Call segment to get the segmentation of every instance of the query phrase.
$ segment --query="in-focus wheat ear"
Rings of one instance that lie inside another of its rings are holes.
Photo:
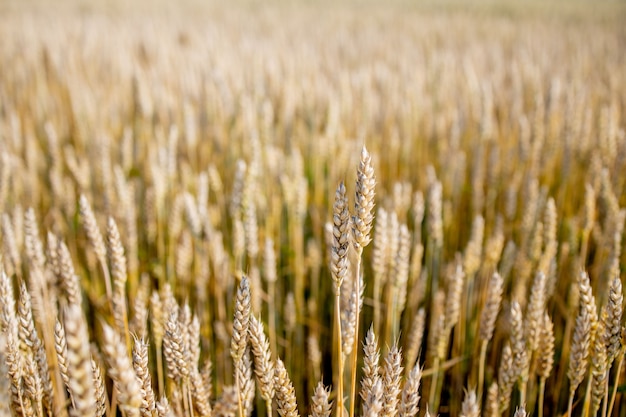
[[[243,275],[237,293],[233,325],[233,329],[230,352],[232,358],[234,362],[238,362],[243,356],[246,349],[249,333],[250,309],[250,287],[248,278]]]
[[[337,403],[336,408],[338,417],[343,417],[343,357],[341,337],[342,333],[341,316],[340,312],[341,306],[341,286],[348,273],[349,228],[350,220],[345,187],[342,181],[337,188],[333,208],[332,237],[330,255],[330,268],[335,298],[334,314],[335,318],[334,326],[335,330],[336,359],[338,366],[334,368],[337,391]]]
[[[372,227],[375,189],[376,181],[370,155],[365,146],[361,150],[361,156],[359,166],[357,172],[355,202],[355,213],[352,217],[352,223],[353,243],[357,251],[361,251],[371,241],[370,234]]]
[[[96,416],[99,417],[103,416],[106,412],[107,394],[103,376],[100,367],[93,358],[91,359],[91,363],[93,374],[93,378],[95,390],[96,404]]]
[[[89,337],[87,330],[87,326],[82,311],[78,305],[69,305],[66,310],[64,316],[64,322],[65,334],[67,345],[67,372],[70,377],[68,380],[68,387],[73,403],[73,407],[70,412],[71,416],[80,417],[90,415],[94,415],[96,411],[96,391],[94,386],[93,373],[90,356]]]
[[[583,380],[588,368],[588,361],[592,339],[592,332],[595,327],[596,317],[595,302],[589,281],[589,275],[585,272],[581,270],[578,281],[579,293],[579,310],[575,325],[574,332],[572,337],[567,375],[570,382],[568,410],[568,416],[571,416],[574,396],[577,388]]]
[[[361,390],[360,394],[363,402],[367,401],[371,394],[375,384],[380,378],[380,373],[379,360],[380,356],[376,337],[373,328],[371,326],[366,335],[366,336],[363,348],[364,353],[363,364],[363,377],[361,381]]]
[[[156,411],[156,405],[155,396],[152,387],[151,378],[149,370],[148,345],[146,341],[135,336],[134,337],[134,343],[132,353],[132,360],[133,366],[141,387],[141,394],[142,402],[140,410],[142,416],[152,416]]]
[[[401,389],[402,361],[401,351],[395,342],[385,357],[384,361],[382,377],[383,385],[383,408],[381,416],[388,417],[394,417],[398,411]]]
[[[142,404],[141,386],[132,365],[123,339],[110,326],[103,324],[102,330],[104,338],[107,342],[102,345],[107,363],[107,373],[114,382],[120,409],[127,417],[139,417]],[[67,332],[67,322],[66,324],[66,334]],[[69,337],[68,339],[68,349],[69,347]]]
[[[339,295],[341,285],[347,274],[348,270],[348,249],[349,239],[348,228],[350,223],[345,186],[342,181],[339,185],[336,191],[333,209],[333,218],[332,239],[330,268],[334,286],[335,294]]]
[[[324,387],[323,382],[319,381],[315,389],[314,394],[311,399],[311,412],[308,417],[329,417],[331,413],[332,409],[332,404],[329,400],[330,391]]]
[[[277,358],[275,368],[275,384],[277,408],[278,412],[281,417],[299,417],[296,401],[295,390],[286,370],[283,361],[279,358]]]
[[[414,366],[406,377],[406,380],[402,392],[398,415],[400,417],[415,417],[419,411],[419,402],[420,398],[419,391],[422,374],[422,371],[418,362]]]
[[[359,300],[353,304],[355,306],[353,325],[354,332],[352,340],[353,345],[351,349],[352,353],[351,374],[350,413],[351,417],[355,415],[356,399],[356,382],[359,330],[360,307],[363,289],[361,285],[361,260],[363,249],[371,240],[370,236],[373,219],[373,214],[375,186],[376,182],[370,156],[365,146],[363,146],[359,166],[357,170],[355,201],[355,213],[352,219],[352,226],[353,244],[357,254],[355,277],[355,293]]]
[[[271,403],[274,396],[274,366],[271,357],[270,346],[264,332],[263,324],[255,317],[251,315],[249,329],[250,343],[254,357],[254,369],[261,393],[261,397],[265,400],[268,414],[271,414]]]

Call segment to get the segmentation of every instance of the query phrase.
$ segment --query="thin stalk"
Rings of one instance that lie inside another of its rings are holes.
[[[386,314],[385,325],[384,340],[387,345],[392,339],[393,318],[394,314],[394,307],[395,291],[396,287],[390,283],[387,287],[386,298]]]
[[[583,408],[583,417],[587,417],[589,414],[591,395],[592,382],[593,378],[589,377],[585,393],[585,398]]]
[[[272,415],[272,403],[271,398],[270,400],[266,400],[266,405],[267,417],[271,417]]]
[[[164,395],[164,378],[163,367],[162,348],[160,344],[157,344],[156,347],[157,372],[158,385],[159,391],[159,396],[161,399]]]
[[[110,415],[112,416],[116,416],[117,414],[117,402],[118,404],[117,397],[117,391],[118,390],[114,389],[111,395],[110,411]]]
[[[379,334],[380,328],[380,309],[381,305],[380,300],[380,294],[381,290],[380,286],[382,277],[377,274],[375,274],[373,278],[373,323],[375,334]]]
[[[294,285],[294,296],[296,308],[296,312],[305,311],[306,307],[305,300],[305,296],[304,251],[303,233],[304,227],[299,219],[296,218],[294,229],[290,231],[292,236],[293,242],[292,241],[294,252],[294,274],[295,278]]]
[[[276,329],[276,314],[275,305],[274,301],[276,300],[275,295],[275,283],[272,281],[268,283],[268,305],[269,337],[271,348],[271,353],[278,352],[277,348]]]
[[[520,386],[520,403],[521,405],[525,405],[526,403],[526,396],[527,388],[526,383],[522,380],[521,379],[519,384]]]
[[[190,417],[194,417],[193,406],[192,394],[190,388],[189,390],[189,385],[187,381],[183,383],[183,395],[187,394],[186,395],[185,398],[187,404],[188,410]]]
[[[433,373],[431,381],[431,385],[429,399],[429,405],[430,410],[432,410],[435,415],[437,414],[438,404],[436,405],[435,403],[438,389],[437,389],[439,381],[439,376],[440,378],[439,372],[440,358],[436,356],[433,368]]]
[[[537,409],[538,415],[538,417],[543,417],[543,408],[544,400],[545,382],[545,378],[541,378],[540,381],[539,392],[538,411]]]
[[[572,409],[574,396],[575,394],[575,390],[571,390],[568,402],[568,407],[567,416],[570,417],[571,417],[572,413]]]
[[[607,417],[609,416],[605,413],[607,412],[608,400],[609,380],[610,368],[607,368],[605,375],[605,379],[604,398],[602,404],[602,411],[601,416],[603,417]]]
[[[607,416],[611,416],[616,397],[618,385],[619,385],[619,379],[624,359],[626,352],[626,346],[623,346],[621,350],[619,355],[619,359],[617,369],[616,380],[614,383],[613,391],[611,395],[611,399],[609,404]]]
[[[356,398],[356,378],[358,362],[357,362],[359,346],[359,318],[360,310],[359,312],[360,304],[360,276],[361,258],[363,249],[359,247],[357,255],[357,259],[355,281],[355,289],[357,298],[356,307],[355,305],[356,314],[352,355],[351,378],[350,407],[350,417],[354,417]]]
[[[337,417],[343,417],[343,355],[341,341],[341,334],[340,301],[340,295],[338,291],[335,300],[335,317],[336,337],[335,342],[337,350],[337,363],[338,361],[337,378]]]
[[[483,390],[484,378],[485,365],[488,342],[487,340],[482,340],[481,347],[479,365],[478,385],[477,388],[477,396],[479,403],[481,403]]]

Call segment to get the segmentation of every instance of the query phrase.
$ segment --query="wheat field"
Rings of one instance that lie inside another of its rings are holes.
[[[626,261],[626,4],[618,1],[461,0],[307,2],[292,0],[217,2],[101,2],[25,0],[0,2],[0,416],[181,416],[381,417],[438,416],[626,416],[626,330],[623,316]]]

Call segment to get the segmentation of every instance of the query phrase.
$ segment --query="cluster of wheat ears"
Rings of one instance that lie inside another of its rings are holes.
[[[444,10],[434,5],[415,10],[402,1],[394,6],[292,6],[280,3],[215,7],[182,15],[162,12],[63,10],[52,15],[7,8],[0,20],[0,416],[300,416],[540,416],[625,416],[624,239],[626,212],[626,57],[619,17],[587,18],[567,8],[560,18],[538,9],[513,19],[499,13]]]

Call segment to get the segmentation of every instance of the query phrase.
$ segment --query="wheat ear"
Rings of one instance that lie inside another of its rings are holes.
[[[361,390],[360,394],[364,404],[371,398],[371,394],[375,384],[380,380],[379,369],[380,371],[379,362],[380,355],[376,338],[372,324],[366,335],[365,342],[363,348],[364,352],[363,365],[363,377],[361,381]]]
[[[482,400],[482,393],[484,382],[484,372],[486,357],[488,343],[492,338],[498,313],[501,305],[503,288],[504,283],[503,279],[499,273],[494,272],[489,282],[487,300],[482,310],[479,331],[479,335],[481,342],[481,349],[479,363],[478,392],[478,398]]]
[[[107,371],[114,383],[118,397],[120,410],[128,417],[139,417],[142,404],[141,387],[140,383],[134,370],[123,340],[110,326],[103,324],[103,338],[106,342],[102,346],[108,366]]]
[[[512,327],[510,342],[512,347],[513,361],[513,368],[518,380],[521,397],[521,403],[524,404],[526,395],[526,384],[528,380],[528,373],[529,359],[528,352],[526,348],[526,341],[524,335],[523,318],[521,308],[517,301],[513,301],[511,304],[511,329]]]
[[[420,398],[419,391],[422,372],[419,363],[416,363],[409,373],[406,379],[402,392],[398,415],[400,417],[415,417],[419,411],[419,402]]]
[[[491,384],[487,392],[486,402],[485,417],[499,417],[501,414],[499,410],[499,404],[498,395],[499,397],[498,388],[498,383],[494,381]]]
[[[330,417],[332,410],[332,402],[329,401],[330,390],[324,387],[322,381],[319,381],[315,389],[314,394],[311,399],[311,412],[308,417]]]
[[[383,383],[383,408],[381,416],[386,417],[394,417],[398,410],[399,400],[399,396],[401,392],[400,384],[402,371],[402,357],[401,352],[396,343],[394,343],[384,360],[382,379]]]
[[[146,341],[135,336],[132,354],[132,360],[133,366],[141,387],[140,391],[142,400],[140,411],[142,417],[151,417],[156,411],[156,402],[151,382],[151,378],[148,367],[148,345]]]
[[[299,417],[297,408],[295,392],[291,381],[281,359],[277,357],[275,368],[275,384],[277,407],[278,412],[281,417]]]
[[[333,209],[333,219],[330,268],[332,277],[334,283],[335,305],[335,339],[337,355],[336,358],[338,365],[335,370],[336,374],[337,388],[337,403],[336,408],[338,417],[343,417],[343,357],[341,337],[341,319],[340,315],[341,301],[341,285],[348,272],[348,260],[349,236],[348,231],[350,220],[347,204],[346,191],[344,184],[340,183],[336,191]]]
[[[553,327],[553,323],[547,313],[544,313],[543,322],[540,335],[540,341],[538,349],[538,355],[537,369],[540,379],[539,393],[538,410],[538,416],[543,417],[543,407],[546,381],[552,370],[554,362],[554,348],[555,340]]]
[[[106,414],[107,410],[107,403],[106,390],[105,386],[104,381],[100,367],[95,360],[91,359],[91,365],[93,373],[93,381],[95,390],[96,406],[96,416],[100,417]]]
[[[508,409],[510,405],[510,396],[517,377],[513,363],[513,355],[510,343],[507,342],[502,351],[498,373],[498,392],[499,412],[501,413]]]
[[[264,332],[263,324],[255,317],[251,315],[249,328],[250,342],[254,358],[254,369],[261,393],[261,397],[265,400],[268,415],[271,415],[271,405],[274,394],[274,366],[271,357],[270,346]]]
[[[352,223],[353,243],[357,253],[357,258],[355,274],[355,294],[362,300],[361,275],[361,268],[363,248],[370,242],[370,233],[372,229],[375,186],[376,181],[370,155],[364,145],[361,152],[361,158],[357,173],[355,200],[355,214],[352,219]],[[351,378],[350,409],[350,417],[354,417],[356,400],[356,383],[359,331],[360,299],[355,304],[354,334],[353,339],[352,355]]]
[[[71,305],[67,307],[64,316],[64,322],[65,334],[67,345],[67,370],[69,377],[68,388],[74,403],[71,413],[72,416],[81,417],[95,414],[96,410],[96,403],[95,388],[93,382],[93,371],[91,365],[89,341],[89,336],[87,330],[87,326],[82,312],[79,306]]]
[[[106,291],[108,300],[111,300],[112,296],[111,280],[106,258],[106,247],[100,229],[98,225],[93,211],[89,202],[85,196],[81,195],[79,199],[79,211],[82,222],[89,241],[94,251],[102,269],[104,277]]]
[[[120,235],[116,223],[112,217],[109,217],[107,224],[107,246],[112,280],[113,278],[112,312],[117,329],[123,336],[125,340],[127,351],[131,352],[131,346],[128,319],[128,311],[126,299],[126,284],[128,277],[126,259]]]
[[[422,306],[417,312],[412,322],[406,344],[405,355],[405,367],[410,370],[415,364],[420,353],[424,334],[426,314],[425,310]]]
[[[587,370],[589,353],[592,340],[592,329],[595,325],[594,315],[595,311],[595,303],[593,299],[589,282],[589,278],[586,272],[581,271],[579,279],[580,304],[571,344],[570,353],[570,360],[567,375],[570,382],[568,409],[568,417],[571,416],[572,411],[573,399],[577,388],[583,380]]]
[[[599,321],[595,330],[595,334],[590,351],[591,373],[590,379],[591,381],[591,405],[592,415],[596,416],[604,397],[607,389],[608,375],[608,366],[607,331],[605,324],[608,313],[605,305],[601,315],[602,319]]]
[[[480,407],[477,398],[475,390],[466,391],[465,396],[461,406],[461,412],[458,417],[480,417],[481,413],[480,412]]]
[[[67,303],[80,306],[82,302],[82,296],[79,278],[75,272],[72,260],[68,247],[64,242],[59,241],[57,247],[57,253],[60,276],[60,284],[67,299]]]

